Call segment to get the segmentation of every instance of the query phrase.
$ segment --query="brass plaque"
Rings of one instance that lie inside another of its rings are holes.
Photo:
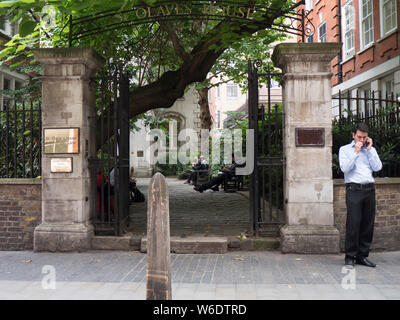
[[[72,158],[52,158],[51,161],[51,172],[54,173],[72,173]]]
[[[79,153],[79,128],[57,128],[55,129],[44,129],[44,153],[49,154],[72,154]]]
[[[323,147],[325,144],[325,128],[295,128],[296,147]]]

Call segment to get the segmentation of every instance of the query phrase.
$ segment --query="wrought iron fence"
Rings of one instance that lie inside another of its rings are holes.
[[[357,91],[353,96],[348,92],[344,94],[339,90],[339,95],[333,98],[334,106],[339,110],[333,121],[333,178],[343,178],[343,174],[340,169],[338,161],[338,153],[341,146],[349,143],[352,138],[351,134],[355,124],[362,122],[366,123],[369,127],[369,135],[372,139],[383,164],[382,170],[376,173],[375,176],[382,177],[400,177],[400,96],[387,93],[383,95],[381,91],[365,91],[361,92]]]
[[[3,97],[3,106],[0,110],[0,178],[34,178],[41,175],[41,102],[39,98],[34,99],[31,96],[27,97],[15,97],[11,98]]]
[[[129,177],[129,80],[121,70],[109,67],[108,73],[99,72],[99,77],[92,79],[93,85],[97,84],[96,109],[96,116],[93,120],[95,124],[97,156],[89,158],[89,167],[91,171],[92,183],[92,220],[95,230],[95,234],[120,236],[129,223],[130,182]]]

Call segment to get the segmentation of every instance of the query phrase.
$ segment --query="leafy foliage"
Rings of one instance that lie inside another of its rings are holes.
[[[229,20],[217,21],[205,17],[197,20],[155,21],[145,25],[118,25],[118,29],[94,33],[89,37],[80,38],[74,42],[74,46],[92,47],[106,58],[109,62],[129,70],[132,76],[132,95],[144,86],[154,88],[153,84],[164,76],[170,80],[169,72],[182,71],[198,61],[197,72],[179,74],[180,80],[173,79],[178,82],[186,77],[185,83],[190,84],[205,76],[217,58],[226,51],[226,55],[219,59],[218,73],[227,66],[227,77],[236,79],[238,83],[244,80],[248,57],[257,56],[257,59],[269,54],[265,49],[268,44],[278,39],[282,34],[260,27],[257,23],[261,21],[266,24],[277,23],[284,24],[281,15],[294,5],[295,1],[259,0],[238,0],[237,5],[258,5],[268,9],[267,13],[254,13],[254,25]],[[138,4],[155,5],[156,0],[115,0],[111,1],[83,0],[15,0],[0,2],[0,14],[5,14],[14,21],[21,20],[19,32],[6,46],[0,55],[12,60],[24,54],[26,59],[33,57],[30,48],[39,47],[64,47],[68,45],[69,17],[77,18],[111,10],[116,10],[118,14],[106,15],[101,19],[91,19],[83,28],[94,29],[110,23],[116,24],[123,22],[127,10]],[[179,89],[173,99],[166,97],[157,102],[148,100],[135,103],[146,103],[145,109],[171,106],[171,100],[180,98]],[[201,9],[193,9],[193,14],[198,14]],[[232,60],[237,64],[232,68]],[[162,81],[158,84],[162,86],[166,83]],[[79,25],[73,24],[79,29]],[[17,63],[23,62],[17,59]]]
[[[332,130],[333,138],[332,156],[333,162],[333,178],[343,178],[343,174],[340,169],[338,155],[340,147],[349,143],[352,141],[352,134],[355,124],[362,122],[366,122],[369,127],[369,131],[368,135],[373,139],[375,147],[383,164],[383,169],[374,175],[381,177],[400,177],[400,120],[399,113],[396,108],[399,108],[394,104],[381,109],[377,109],[375,116],[367,119],[367,121],[349,110],[346,110],[348,116],[333,120]]]

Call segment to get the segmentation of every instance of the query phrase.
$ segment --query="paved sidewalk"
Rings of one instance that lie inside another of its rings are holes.
[[[371,253],[370,258],[379,265],[374,269],[358,265],[352,272],[343,267],[343,255],[284,255],[279,252],[264,251],[260,252],[232,252],[225,254],[171,254],[172,286],[172,296],[174,300],[203,300],[216,299],[220,300],[251,299],[271,300],[292,299],[300,300],[309,299],[344,299],[377,300],[400,299],[400,252]],[[79,300],[126,299],[145,300],[145,290],[146,254],[134,252],[96,251],[84,253],[35,253],[28,251],[9,252],[4,250],[0,255],[0,299],[48,299]],[[56,280],[55,289],[51,289],[52,279]]]

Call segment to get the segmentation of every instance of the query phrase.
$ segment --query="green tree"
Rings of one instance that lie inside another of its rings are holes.
[[[262,30],[252,35],[252,38],[246,38],[239,42],[234,44],[229,48],[217,59],[208,76],[203,82],[197,84],[196,88],[199,94],[200,115],[201,121],[201,127],[207,129],[211,129],[211,118],[208,101],[208,92],[212,87],[216,87],[227,82],[233,82],[239,84],[243,91],[247,91],[248,63],[249,60],[254,61],[258,59],[265,63],[270,62],[270,55],[272,48],[270,44],[287,39],[288,35],[286,33],[274,30]],[[266,83],[267,79],[261,79],[260,83]]]
[[[204,18],[200,25],[195,21],[183,20],[171,21],[155,20],[148,25],[126,26],[116,30],[105,31],[76,41],[75,45],[92,47],[105,56],[107,60],[129,69],[136,80],[131,89],[131,117],[153,109],[171,107],[176,100],[182,96],[188,85],[204,81],[214,64],[228,48],[240,49],[239,45],[244,39],[248,39],[257,33],[261,36],[272,24],[281,25],[285,22],[282,15],[291,11],[296,1],[266,0],[239,0],[238,5],[258,5],[268,9],[262,12],[254,11],[252,17],[252,23],[224,18],[219,21]],[[96,0],[9,0],[0,2],[0,14],[7,15],[13,21],[20,20],[19,34],[14,37],[0,54],[5,60],[15,59],[23,52],[26,59],[32,56],[29,48],[42,46],[53,47],[67,45],[69,26],[66,19],[71,15],[75,18],[111,10],[119,10],[119,14],[91,21],[87,28],[94,28],[112,22],[116,24],[124,21],[124,10],[138,3],[151,6],[157,1],[117,0],[110,1]],[[54,8],[54,12],[44,10],[49,4]],[[48,18],[53,16],[55,24]],[[264,37],[266,44],[269,38]]]

